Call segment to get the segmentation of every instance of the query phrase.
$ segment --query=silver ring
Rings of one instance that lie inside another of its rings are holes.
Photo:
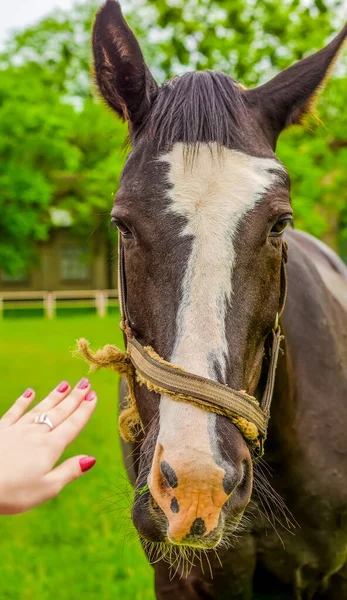
[[[45,424],[49,426],[50,430],[53,430],[53,425],[46,413],[44,413],[36,417],[34,423],[37,424]]]

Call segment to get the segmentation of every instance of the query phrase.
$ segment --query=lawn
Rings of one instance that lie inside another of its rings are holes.
[[[59,497],[27,514],[10,517],[0,517],[0,600],[154,600],[152,569],[147,563],[130,521],[131,491],[123,469],[117,427],[117,376],[112,372],[101,371],[89,376],[99,398],[97,409],[90,423],[72,446],[67,449],[66,456],[83,453],[95,456],[98,461],[92,471],[63,490]],[[69,316],[50,321],[39,318],[5,319],[0,322],[0,360],[2,393],[0,399],[0,413],[4,412],[26,387],[33,387],[40,399],[64,378],[73,384],[88,372],[84,362],[71,356],[75,338],[86,336],[95,348],[110,342],[122,345],[122,340],[118,326],[119,314],[103,319],[92,316]]]

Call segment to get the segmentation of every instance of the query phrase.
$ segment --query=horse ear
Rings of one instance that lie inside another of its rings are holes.
[[[111,108],[116,111],[123,120],[129,120],[132,125],[140,124],[150,108],[157,92],[157,85],[146,65],[136,38],[123,17],[119,3],[114,0],[107,0],[97,14],[93,28],[92,45],[94,58],[95,76],[96,82],[103,97]]]
[[[312,109],[318,94],[324,86],[330,71],[347,36],[347,23],[342,31],[324,48],[316,53],[299,61],[276,76],[267,83],[257,88],[243,92],[249,102],[259,111],[264,130],[273,148],[275,148],[278,136],[284,128],[292,124],[301,123],[303,119]]]

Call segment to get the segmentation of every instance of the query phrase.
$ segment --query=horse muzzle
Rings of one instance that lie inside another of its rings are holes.
[[[228,532],[232,531],[232,525],[236,528],[250,497],[252,482],[252,466],[249,452],[240,454],[243,447],[247,448],[241,437],[242,442],[236,462],[229,468],[219,466],[210,454],[192,450],[184,455],[180,452],[165,450],[161,444],[157,443],[150,471],[147,478],[148,488],[144,499],[135,500],[133,512],[133,521],[140,534],[145,538],[154,541],[205,549],[216,548],[223,538],[226,520],[228,524]],[[247,453],[249,464],[245,467]]]

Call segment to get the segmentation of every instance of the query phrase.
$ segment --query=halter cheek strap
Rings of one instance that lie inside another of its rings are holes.
[[[220,384],[212,380],[198,376],[164,360],[150,347],[144,347],[133,335],[127,310],[127,302],[126,281],[123,244],[119,234],[118,284],[119,288],[119,298],[121,318],[121,327],[126,335],[127,343],[127,356],[133,368],[133,377],[139,385],[144,385],[151,391],[169,396],[174,400],[193,404],[205,410],[226,416],[236,425],[247,441],[251,442],[255,456],[263,455],[264,443],[266,437],[275,380],[276,369],[282,336],[279,324],[279,318],[282,313],[286,300],[287,282],[285,265],[287,258],[287,245],[283,241],[281,272],[281,290],[279,302],[279,311],[276,316],[274,327],[270,335],[270,353],[267,379],[262,399],[259,403],[254,396],[249,395],[243,390],[235,390],[226,385]],[[131,380],[131,388],[134,389],[134,382]],[[137,402],[134,395],[133,402]]]

